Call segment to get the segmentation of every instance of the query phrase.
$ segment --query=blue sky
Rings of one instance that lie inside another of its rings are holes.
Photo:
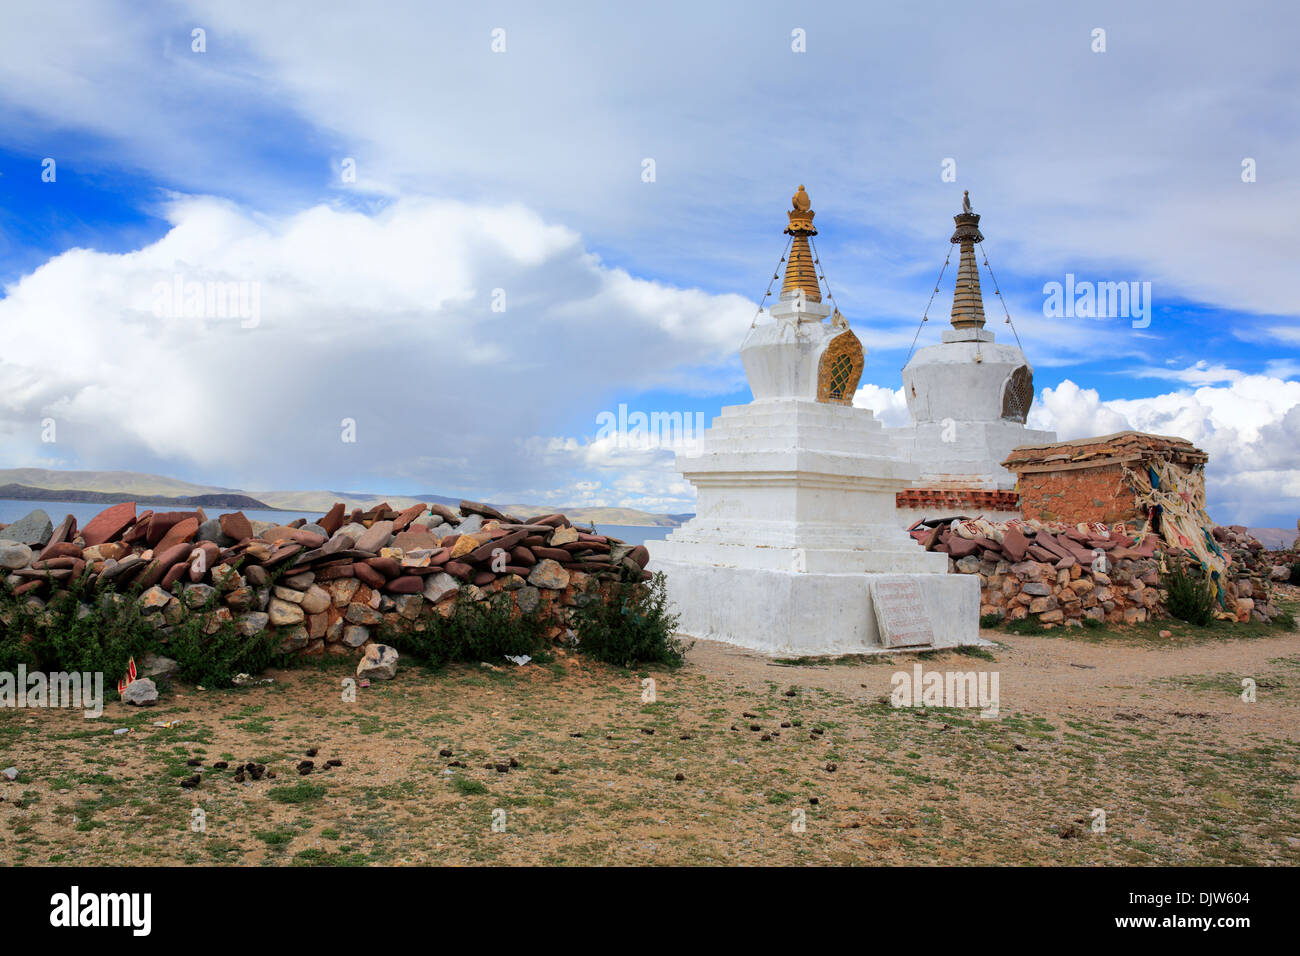
[[[1290,526],[1300,505],[1300,327],[1293,293],[1300,194],[1297,68],[1290,48],[1300,15],[1279,5],[1093,4],[1078,10],[1010,4],[822,4],[809,12],[778,4],[563,5],[311,4],[73,3],[57,18],[30,7],[0,12],[0,315],[0,465],[153,471],[248,490],[296,487],[469,494],[496,500],[691,510],[668,449],[617,449],[595,441],[597,414],[618,407],[713,414],[750,397],[735,352],[781,251],[788,196],[804,182],[817,212],[818,246],[837,302],[869,350],[859,401],[892,426],[906,421],[898,375],[944,257],[963,188],[983,217],[986,250],[1037,378],[1033,423],[1071,438],[1129,427],[1184,435],[1210,451],[1210,508],[1217,520]],[[1150,282],[1153,320],[1048,318],[1042,288],[1070,273],[1082,280]],[[157,314],[155,288],[182,281],[246,283],[258,289],[260,314],[252,326],[222,315]],[[918,344],[936,342],[951,300],[951,266]],[[985,273],[985,309],[1000,340],[1011,339]],[[56,181],[41,181],[44,158],[57,161]],[[343,420],[355,421],[356,442],[340,440]],[[57,422],[57,441],[41,441],[45,421]],[[192,50],[193,29],[205,30],[205,51]]]

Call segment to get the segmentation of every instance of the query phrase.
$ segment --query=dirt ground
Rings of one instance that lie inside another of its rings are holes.
[[[1156,641],[1119,634],[1020,636],[985,631],[999,645],[990,652],[908,655],[817,664],[777,662],[721,644],[697,641],[681,670],[623,671],[564,655],[542,664],[459,667],[435,673],[403,666],[396,680],[358,690],[355,704],[342,701],[347,661],[271,673],[271,684],[220,691],[175,687],[152,709],[109,703],[98,721],[65,710],[0,710],[0,766],[20,769],[16,782],[0,781],[0,862],[7,864],[239,864],[243,865],[488,864],[1300,864],[1300,633],[1254,630],[1247,638]],[[1001,715],[983,720],[975,710],[890,706],[891,677],[918,662],[926,671],[997,672]],[[234,763],[263,762],[276,777],[234,782]],[[181,788],[192,757],[202,761],[199,787]],[[301,777],[294,767],[313,747],[317,771]],[[1241,700],[1243,677],[1255,681],[1256,702]],[[319,770],[332,757],[343,766]]]

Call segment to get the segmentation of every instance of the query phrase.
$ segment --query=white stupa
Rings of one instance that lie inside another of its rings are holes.
[[[780,300],[756,320],[740,352],[754,400],[745,406],[726,406],[694,450],[677,455],[676,467],[698,490],[696,516],[662,542],[650,542],[651,569],[663,571],[685,635],[724,641],[770,653],[797,655],[865,653],[978,644],[979,585],[974,576],[947,574],[947,556],[923,550],[899,527],[895,515],[895,493],[911,485],[919,470],[902,459],[871,411],[850,405],[863,369],[863,348],[841,314],[824,303],[809,239],[816,234],[808,196],[801,185],[788,215],[791,243]]]
[[[994,333],[985,328],[985,317],[974,246],[984,240],[978,228],[980,216],[973,213],[967,193],[961,213],[954,217],[956,228],[950,242],[960,246],[960,258],[951,312],[951,328],[943,330],[941,343],[919,349],[903,369],[902,377],[912,425],[888,431],[899,443],[902,454],[921,468],[920,487],[900,496],[900,520],[909,525],[916,514],[956,509],[1002,518],[1018,514],[1015,494],[1016,476],[1001,465],[1015,446],[1045,444],[1057,440],[1054,432],[1026,428],[1025,422],[1034,397],[1033,370],[1019,346],[996,343]]]

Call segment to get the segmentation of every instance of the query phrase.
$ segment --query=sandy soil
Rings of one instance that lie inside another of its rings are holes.
[[[1098,638],[985,634],[1001,642],[991,658],[948,653],[919,659],[925,670],[998,672],[1002,715],[986,721],[970,710],[889,707],[891,675],[912,666],[909,656],[813,666],[785,666],[727,646],[699,641],[680,670],[622,671],[564,656],[543,665],[457,668],[435,673],[404,666],[396,680],[361,690],[356,703],[342,702],[339,662],[275,673],[273,684],[221,692],[179,687],[148,711],[112,703],[98,722],[64,711],[0,711],[0,765],[20,768],[17,782],[0,782],[0,861],[4,863],[371,864],[571,864],[1299,863],[1300,859],[1300,632],[1167,646]],[[263,762],[277,777],[238,783],[217,762]],[[311,747],[344,765],[301,777],[293,769]],[[183,790],[189,757],[201,760],[202,784]],[[1259,685],[1255,704],[1240,700],[1243,676]],[[190,828],[196,807],[206,815],[202,832]],[[644,701],[646,677],[654,680],[655,702]]]

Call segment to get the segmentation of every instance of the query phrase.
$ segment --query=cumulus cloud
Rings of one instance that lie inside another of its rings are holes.
[[[518,439],[575,416],[590,421],[611,398],[650,388],[715,382],[707,369],[726,369],[753,308],[739,296],[716,296],[641,279],[603,265],[575,234],[518,205],[491,206],[417,198],[398,200],[374,216],[320,205],[283,218],[255,215],[225,200],[177,196],[165,209],[172,228],[157,242],[125,255],[70,249],[8,287],[0,305],[0,324],[8,344],[0,361],[0,426],[14,464],[49,458],[50,447],[38,438],[42,419],[56,420],[58,455],[88,468],[177,471],[207,482],[253,488],[302,486],[438,492],[453,487],[506,498],[525,481],[569,487],[569,474],[525,474],[542,463],[521,461]],[[212,298],[191,303],[187,289],[242,285],[244,306],[256,301],[258,314],[215,314]],[[355,422],[356,442],[342,441],[345,419]]]
[[[1130,429],[1186,438],[1211,456],[1206,470],[1208,510],[1216,520],[1254,525],[1291,526],[1300,512],[1300,382],[1238,372],[1215,379],[1226,384],[1208,385],[1142,398],[1103,401],[1096,390],[1081,388],[1068,379],[1055,388],[1046,388],[1030,415],[1031,427],[1054,429],[1062,441]]]

